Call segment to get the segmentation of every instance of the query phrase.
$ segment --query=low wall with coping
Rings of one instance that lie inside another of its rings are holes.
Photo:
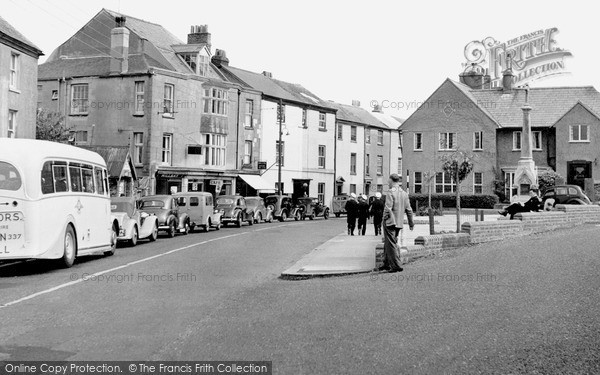
[[[511,220],[467,222],[462,224],[461,233],[420,236],[415,239],[414,244],[401,248],[400,256],[403,263],[419,258],[436,255],[441,251],[475,244],[501,240],[525,235],[550,231],[557,229],[572,227],[588,223],[600,223],[600,206],[594,205],[556,205],[555,209],[551,211],[519,213]],[[375,250],[376,266],[380,267],[383,263],[383,244],[378,244]]]

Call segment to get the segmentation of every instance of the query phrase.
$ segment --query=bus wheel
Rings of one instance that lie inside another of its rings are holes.
[[[71,225],[69,225],[66,230],[64,238],[64,251],[63,255],[61,259],[61,263],[64,267],[68,268],[73,266],[76,254],[77,248],[77,244],[75,234],[73,229]]]
[[[111,233],[111,237],[110,242],[111,246],[110,250],[109,250],[103,253],[107,256],[110,256],[114,254],[117,246],[118,229],[117,229],[116,225],[113,225]]]

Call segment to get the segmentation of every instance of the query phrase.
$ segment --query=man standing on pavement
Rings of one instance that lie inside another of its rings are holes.
[[[357,213],[358,209],[358,203],[356,200],[356,194],[351,192],[350,197],[346,202],[345,209],[347,215],[348,235],[354,235],[354,231],[356,226]]]
[[[358,209],[357,207],[358,229],[358,235],[365,235],[366,231],[367,222],[369,215],[369,205],[367,200],[367,196],[363,194],[359,196]]]
[[[381,227],[384,208],[384,203],[381,197],[382,197],[381,192],[375,192],[375,198],[372,202],[370,208],[370,214],[373,218],[374,229],[375,231],[375,235],[381,235]]]
[[[384,224],[384,263],[380,270],[389,270],[389,272],[398,272],[402,270],[397,238],[399,233],[402,228],[404,219],[404,213],[406,213],[410,230],[412,231],[414,227],[413,216],[413,212],[410,205],[408,193],[402,190],[400,186],[400,176],[394,173],[390,175],[388,182],[389,188],[385,195],[385,203],[383,216]]]

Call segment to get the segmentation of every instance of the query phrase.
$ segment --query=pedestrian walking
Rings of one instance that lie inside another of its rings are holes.
[[[347,214],[348,235],[354,235],[354,231],[356,226],[357,213],[358,207],[358,203],[356,200],[356,194],[351,192],[350,196],[345,205],[345,210]]]
[[[371,203],[369,210],[370,214],[373,218],[373,223],[374,227],[375,235],[382,235],[381,228],[382,220],[384,208],[384,203],[380,192],[376,192],[374,200]]]
[[[384,263],[380,270],[387,270],[390,272],[398,272],[402,270],[398,244],[398,235],[403,226],[404,216],[404,212],[406,214],[410,230],[412,231],[414,227],[413,216],[413,212],[410,205],[408,193],[402,190],[400,186],[400,176],[394,173],[390,175],[388,182],[389,188],[385,195],[385,202],[383,218],[384,222]]]
[[[366,231],[367,221],[369,217],[369,205],[367,200],[367,196],[363,194],[359,197],[357,214],[358,222],[358,235],[365,235]]]

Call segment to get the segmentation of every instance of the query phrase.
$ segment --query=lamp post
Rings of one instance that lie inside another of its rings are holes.
[[[278,195],[282,195],[281,183],[282,185],[281,172],[282,150],[282,128],[283,108],[282,99],[279,99],[279,106],[277,111],[278,119],[278,126],[279,130],[278,141],[278,161],[277,159],[278,165]]]

